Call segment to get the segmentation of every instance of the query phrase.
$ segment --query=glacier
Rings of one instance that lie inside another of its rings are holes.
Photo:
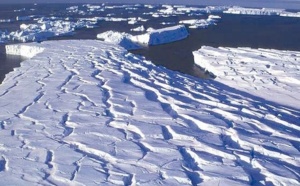
[[[215,80],[203,80],[155,65],[141,57],[132,54],[120,46],[106,42],[94,40],[65,40],[11,45],[6,46],[8,53],[30,57],[7,75],[0,88],[0,185],[228,185],[299,185],[300,154],[299,99],[291,95],[299,93],[299,52],[262,49],[236,48],[220,48],[204,47],[195,52],[195,60],[197,64],[206,60],[220,73]],[[279,97],[277,101],[263,97],[265,93],[271,93],[278,90]],[[254,86],[247,89],[242,84],[250,84]],[[279,80],[272,84],[276,74]],[[249,78],[252,74],[255,80]]]

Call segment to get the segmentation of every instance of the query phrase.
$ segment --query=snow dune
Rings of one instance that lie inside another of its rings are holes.
[[[0,185],[31,185],[35,184],[78,185],[237,185],[300,185],[300,151],[299,125],[300,109],[286,106],[283,98],[280,104],[264,100],[259,97],[225,84],[218,80],[203,81],[196,78],[168,70],[127,52],[124,48],[100,41],[85,40],[83,41],[50,41],[39,44],[33,43],[21,44],[26,47],[42,48],[43,52],[23,62],[20,67],[8,74],[0,87]],[[10,51],[19,54],[21,47],[7,46]],[[273,51],[266,58],[282,54],[278,51]],[[214,55],[219,51],[210,49],[207,54]],[[291,58],[281,58],[287,61]]]

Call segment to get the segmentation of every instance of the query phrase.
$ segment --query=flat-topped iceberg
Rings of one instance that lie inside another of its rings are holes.
[[[260,9],[256,8],[249,8],[237,7],[233,7],[231,8],[226,9],[228,10],[223,11],[223,13],[234,14],[238,14],[255,15],[279,15],[285,10],[283,9],[274,9],[264,8]]]
[[[288,17],[300,17],[300,12],[291,12],[287,11],[284,9],[278,9],[264,8],[258,9],[260,8],[251,8],[235,7],[231,7],[226,10],[223,11],[223,13],[232,14],[237,14],[254,15],[272,15]]]
[[[228,7],[224,6],[208,6],[203,8],[197,7],[177,7],[177,11],[187,14],[192,15],[196,15],[194,14],[201,13],[199,14],[203,13],[207,14],[214,13],[222,13],[223,11],[228,9]]]
[[[280,13],[280,16],[287,17],[300,17],[300,12],[284,12]]]
[[[180,40],[185,39],[189,34],[185,26],[183,25],[178,25],[176,26],[168,27],[160,29],[153,30],[144,34],[135,36],[132,37],[133,41],[146,45],[156,45],[168,43],[173,42]]]
[[[129,50],[131,49],[135,49],[141,47],[141,45],[147,46],[164,44],[184,39],[188,36],[188,32],[184,25],[178,25],[176,26],[168,27],[160,29],[149,29],[147,33],[139,35],[134,36],[130,34],[110,31],[102,33],[97,35],[97,38],[111,43],[118,44],[125,48]]]
[[[191,7],[172,5],[162,5],[157,11],[148,13],[143,13],[147,15],[151,15],[154,17],[168,17],[176,15],[182,15],[187,14],[190,16],[205,14],[212,13],[222,13],[223,11],[228,9],[228,7],[222,6],[208,6],[203,8],[199,7]]]
[[[299,185],[300,150],[299,101],[299,78],[295,78],[299,73],[299,52],[269,50],[221,48],[217,49],[205,47],[199,51],[211,61],[219,65],[228,74],[214,80],[202,80],[155,65],[141,57],[129,53],[123,48],[110,43],[93,40],[69,41],[18,44],[26,47],[32,58],[22,62],[20,67],[7,75],[0,88],[0,185],[226,185],[234,186],[259,185]],[[268,94],[274,97],[277,90],[283,88],[291,94],[280,94],[276,102],[261,98],[262,94]],[[22,55],[23,48],[8,44],[7,50]],[[244,83],[250,90],[256,88],[260,96],[254,96],[252,92],[241,89]],[[222,77],[231,83],[224,85]],[[289,99],[294,105],[286,106]],[[37,48],[43,51],[37,54]],[[278,86],[278,89],[267,89]]]

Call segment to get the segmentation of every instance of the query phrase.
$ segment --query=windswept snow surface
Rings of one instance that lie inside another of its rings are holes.
[[[43,52],[21,63],[21,67],[8,74],[0,87],[0,185],[122,185],[287,185],[300,185],[300,128],[299,124],[300,110],[285,105],[285,96],[277,103],[268,101],[217,81],[204,81],[159,67],[146,60],[129,53],[124,49],[115,45],[100,41],[84,40],[86,41],[50,41],[39,44],[32,43],[21,45],[26,47],[43,48]],[[263,51],[263,54],[270,53],[263,59],[278,58],[290,65],[289,58],[282,56],[280,51]],[[20,47],[8,46],[18,54]],[[294,58],[299,59],[298,53],[290,53]],[[250,50],[246,52],[256,52],[259,50]],[[255,58],[254,61],[263,60]]]

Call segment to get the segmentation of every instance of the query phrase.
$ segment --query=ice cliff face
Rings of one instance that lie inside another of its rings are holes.
[[[38,46],[40,44],[36,44],[36,46],[20,45],[7,45],[5,46],[6,50],[6,54],[13,55],[20,55],[29,58],[36,56],[38,54],[43,52],[45,48]]]

